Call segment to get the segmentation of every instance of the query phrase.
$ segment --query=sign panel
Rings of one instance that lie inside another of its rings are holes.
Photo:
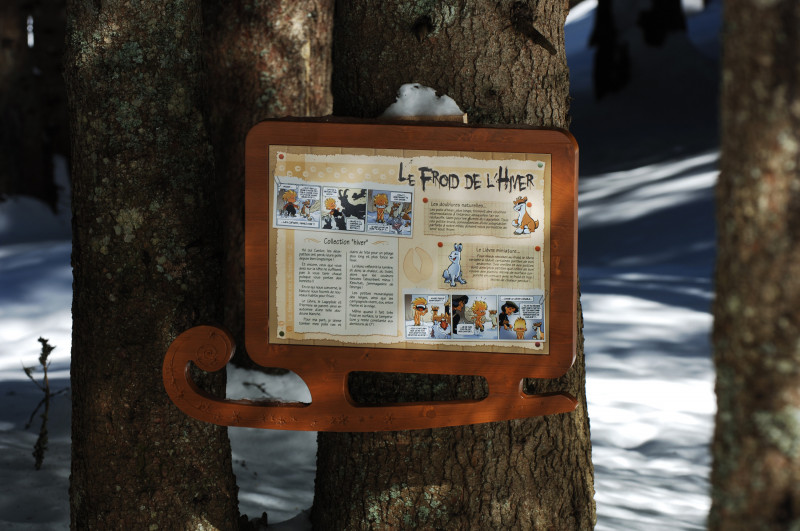
[[[577,403],[569,394],[527,395],[521,392],[522,378],[557,378],[567,372],[575,356],[577,276],[577,144],[567,132],[551,129],[475,127],[449,124],[397,124],[274,121],[257,124],[248,135],[246,153],[245,341],[248,355],[260,365],[291,369],[304,379],[312,395],[311,404],[257,403],[216,399],[202,394],[186,376],[189,361],[207,370],[219,370],[233,353],[231,335],[216,327],[196,327],[178,337],[164,362],[164,381],[172,400],[190,415],[220,424],[285,429],[360,431],[425,428],[492,421],[570,411]],[[354,403],[347,390],[347,376],[354,371],[476,375],[488,380],[490,394],[482,400],[369,406]]]
[[[273,183],[270,200],[271,236],[277,242],[270,295],[273,307],[269,341],[273,343],[384,347],[501,352],[510,348],[520,354],[548,354],[548,272],[551,162],[549,154],[541,154],[351,149],[342,154],[342,149],[279,145],[269,147],[269,165]]]

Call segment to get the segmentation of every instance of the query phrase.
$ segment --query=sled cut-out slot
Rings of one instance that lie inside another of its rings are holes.
[[[576,340],[577,258],[577,145],[568,132],[551,129],[480,127],[452,124],[390,124],[319,121],[263,121],[248,133],[246,149],[245,237],[245,341],[248,354],[257,365],[290,369],[308,385],[311,403],[225,399],[211,396],[197,387],[187,369],[192,362],[205,371],[221,371],[236,349],[232,336],[221,328],[200,325],[181,334],[171,345],[163,365],[164,384],[173,402],[189,416],[221,425],[295,430],[360,431],[419,429],[497,421],[573,411],[578,402],[566,392],[523,393],[524,378],[555,379],[566,373],[574,361]],[[434,400],[371,404],[369,393],[355,399],[350,390],[352,379],[394,382],[411,374],[422,374]],[[485,381],[469,399],[451,399],[435,381],[439,376],[477,376]]]

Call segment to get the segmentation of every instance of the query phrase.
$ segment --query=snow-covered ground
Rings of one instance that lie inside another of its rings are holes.
[[[703,529],[708,505],[709,446],[715,409],[709,339],[714,251],[713,186],[718,172],[716,103],[720,0],[711,0],[708,9],[699,11],[700,1],[683,2],[691,11],[688,39],[670,39],[664,49],[648,49],[634,41],[632,85],[597,102],[591,92],[591,52],[587,47],[596,0],[588,0],[573,10],[566,29],[573,98],[573,131],[581,146],[580,231],[580,275],[585,324],[588,397],[592,429],[599,531]],[[71,284],[68,214],[52,217],[37,203],[19,198],[0,205],[0,395],[4,407],[0,411],[0,528],[15,530],[68,529],[69,423],[69,394],[52,399],[49,424],[49,447],[41,471],[34,471],[31,453],[41,424],[37,417],[24,429],[42,394],[25,376],[21,366],[36,366],[41,335],[58,348],[52,353],[51,385],[57,390],[68,386]],[[314,433],[240,429],[230,429],[242,511],[253,518],[266,511],[271,522],[290,519],[312,503],[316,445]],[[229,375],[229,396],[260,396],[258,385],[285,399],[308,399],[302,384],[291,376],[269,376],[231,368]],[[302,516],[293,523],[275,528],[301,528],[306,520]]]

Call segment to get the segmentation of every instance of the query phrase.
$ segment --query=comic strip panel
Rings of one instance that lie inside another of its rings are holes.
[[[320,186],[288,184],[276,184],[277,193],[276,198],[276,206],[275,225],[281,227],[310,228],[318,228],[320,221]]]
[[[405,316],[405,338],[410,339],[425,339],[446,340],[452,338],[452,329],[450,307],[450,296],[441,294],[408,294],[404,296]]]
[[[545,341],[544,299],[544,295],[536,295],[526,296],[513,295],[499,297],[500,307],[498,313],[499,340],[526,340]]]
[[[453,334],[453,339],[466,340],[497,340],[497,296],[466,294],[453,294],[451,300],[451,307]]]
[[[470,295],[469,303],[465,305],[465,320],[461,320],[459,324],[458,334],[460,339],[493,340],[498,338],[497,327],[495,320],[497,312],[497,296]]]
[[[413,193],[381,190],[370,190],[368,195],[367,212],[367,233],[381,233],[389,235],[411,237],[413,230],[413,214],[412,210],[413,200]]]
[[[359,188],[322,187],[322,211],[321,215],[322,229],[356,232],[364,232],[365,228],[367,190]]]

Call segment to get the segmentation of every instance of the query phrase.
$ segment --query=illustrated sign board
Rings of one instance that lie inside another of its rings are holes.
[[[248,355],[259,365],[288,368],[302,377],[312,394],[312,403],[263,403],[215,399],[198,390],[185,374],[189,360],[207,370],[219,370],[233,354],[230,334],[215,327],[198,327],[185,332],[173,343],[164,365],[165,386],[176,404],[192,416],[225,425],[305,430],[362,431],[440,427],[571,411],[577,402],[568,394],[528,395],[521,391],[522,378],[558,378],[570,368],[575,356],[576,322],[577,144],[564,130],[439,125],[268,121],[255,126],[247,137],[246,156],[245,254],[245,339]],[[474,375],[486,378],[490,394],[482,400],[370,405],[355,404],[347,390],[347,376],[355,371]]]

